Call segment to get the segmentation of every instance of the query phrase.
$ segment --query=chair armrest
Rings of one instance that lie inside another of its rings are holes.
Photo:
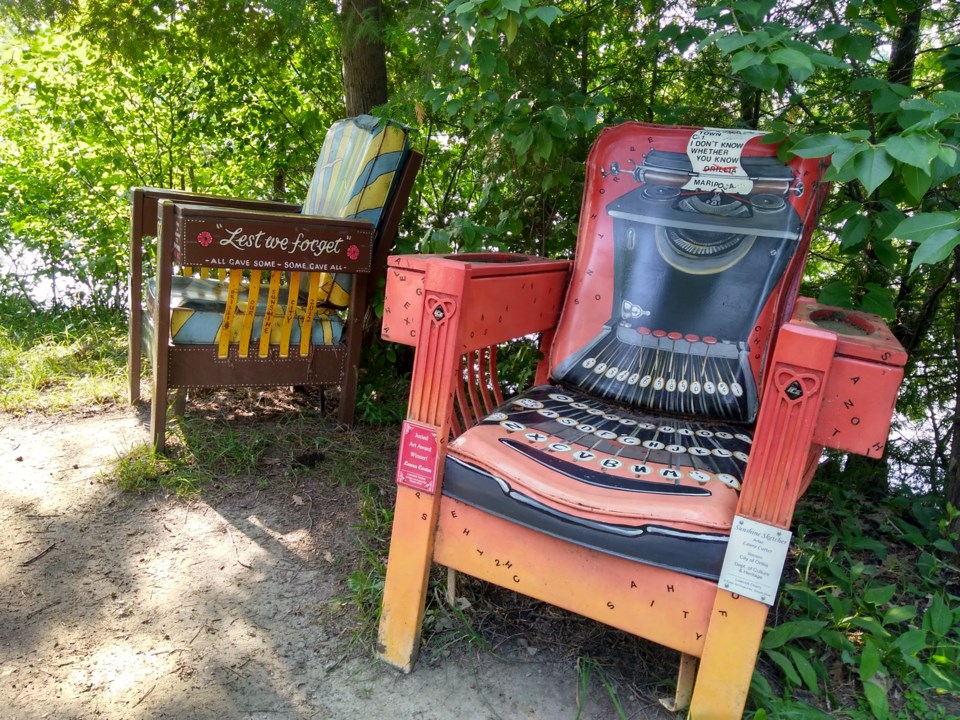
[[[159,203],[164,200],[171,200],[176,202],[254,210],[294,213],[299,213],[302,208],[298,205],[276,201],[239,199],[222,196],[158,188],[143,187],[131,189],[131,207],[133,217],[139,220],[137,224],[141,237],[155,234],[159,215]]]
[[[185,204],[168,200],[161,200],[163,225],[169,216],[170,227],[161,230],[161,243],[172,243],[172,258],[183,265],[266,270],[317,271],[355,273],[370,273],[374,231],[373,223],[366,220],[332,218],[292,213],[230,208],[203,204]]]
[[[384,311],[383,338],[416,346],[407,419],[435,428],[442,452],[448,439],[461,357],[476,350],[490,349],[502,342],[533,333],[552,330],[557,323],[571,263],[522,255],[483,253],[485,254],[394,256],[388,259],[387,298]]]
[[[435,313],[445,314],[454,302],[457,309],[456,324],[460,354],[556,327],[571,266],[569,261],[506,253],[465,253],[444,255],[399,255],[388,258],[387,284],[381,337],[390,341],[416,346],[427,318],[437,322]],[[439,294],[445,298],[440,305],[430,304],[430,315],[424,315],[424,299]]]
[[[826,446],[873,457],[882,456],[907,354],[878,316],[820,305],[801,297],[791,320],[779,330],[771,365],[767,371],[763,396],[737,514],[784,528],[789,527],[796,502],[807,486],[822,448]]]
[[[907,353],[880,317],[869,313],[821,305],[808,298],[800,298],[790,324],[826,329],[837,334],[837,346],[814,434],[814,442],[827,447],[875,458],[881,457],[889,434],[889,427],[903,376]]]

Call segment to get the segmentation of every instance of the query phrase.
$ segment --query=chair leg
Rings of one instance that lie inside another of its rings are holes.
[[[432,495],[400,485],[397,492],[393,528],[387,568],[377,646],[377,654],[380,659],[404,672],[411,672],[418,654],[429,575],[432,564],[434,537],[439,509],[439,494]]]
[[[150,432],[155,452],[159,453],[164,451],[165,441],[165,432],[168,396],[166,377],[154,371],[153,382],[153,389],[151,403],[151,421]]]
[[[693,692],[694,682],[696,677],[697,657],[681,653],[675,695],[673,699],[661,699],[661,703],[668,711],[676,713],[686,710],[689,706]]]
[[[180,417],[184,416],[187,397],[187,392],[186,388],[179,388],[175,390],[175,397],[172,409],[175,416]]]
[[[447,568],[447,574],[446,597],[447,603],[453,607],[456,607],[457,603],[456,584],[457,586],[457,571],[452,568]]]
[[[742,717],[769,608],[762,603],[720,590],[714,603],[713,618],[709,627],[690,706],[689,719],[694,720],[723,720]]]
[[[131,308],[130,315],[130,322],[128,332],[128,370],[129,400],[130,404],[136,404],[140,399],[140,377],[142,369],[141,363],[142,341],[141,335],[142,331],[142,310],[138,308]]]

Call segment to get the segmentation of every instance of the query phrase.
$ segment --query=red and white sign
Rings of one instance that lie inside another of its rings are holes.
[[[437,435],[434,427],[405,420],[402,427],[398,465],[396,480],[397,484],[431,493],[435,492],[439,458]]]

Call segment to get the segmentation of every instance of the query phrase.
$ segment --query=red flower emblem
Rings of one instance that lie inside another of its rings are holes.
[[[208,247],[213,241],[213,237],[210,232],[206,231],[202,231],[197,235],[197,240],[200,245],[204,247]]]
[[[347,252],[348,257],[352,260],[356,260],[359,257],[360,251],[357,245],[352,245],[348,247]]]

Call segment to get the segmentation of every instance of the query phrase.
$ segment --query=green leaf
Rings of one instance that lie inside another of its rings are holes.
[[[804,53],[798,50],[791,48],[780,48],[770,53],[769,57],[772,62],[792,68],[802,68],[811,72],[813,71],[813,66],[809,57]]]
[[[815,31],[815,37],[822,40],[836,40],[849,34],[849,28],[842,24],[834,23],[830,23]]]
[[[869,60],[874,46],[873,40],[869,36],[863,35],[849,35],[845,40],[844,44],[848,55],[853,59],[860,62],[865,62]]]
[[[877,720],[887,720],[890,716],[887,690],[878,683],[871,680],[863,682],[864,692],[874,716]]]
[[[939,153],[940,144],[936,139],[919,134],[910,134],[908,135],[895,135],[890,137],[884,142],[884,146],[891,157],[907,165],[922,169],[929,173],[930,167],[933,160]]]
[[[911,199],[915,202],[920,202],[932,185],[933,179],[931,174],[918,167],[911,165],[905,165],[901,170],[900,174],[904,182],[904,187],[907,191]]]
[[[922,242],[931,237],[947,231],[956,231],[960,225],[960,212],[924,212],[908,217],[898,224],[894,230],[890,233],[889,237]]]
[[[503,24],[503,30],[508,46],[513,43],[517,35],[519,28],[516,15],[512,13],[507,15],[507,17]]]
[[[790,659],[785,655],[774,650],[765,650],[767,655],[783,672],[789,682],[796,686],[803,684],[802,680],[796,669]]]
[[[898,636],[891,645],[898,649],[906,656],[914,656],[927,647],[927,631],[920,629],[911,629]],[[915,615],[917,608],[911,607],[909,609],[913,610]]]
[[[527,11],[527,17],[536,18],[540,20],[544,23],[549,26],[560,17],[564,14],[557,6],[549,5],[532,8]]]
[[[930,606],[925,613],[925,619],[929,619],[930,630],[936,635],[941,638],[945,638],[953,626],[953,613],[949,605],[945,602],[941,593],[938,593],[933,596]]]
[[[840,232],[841,247],[845,249],[857,248],[864,243],[868,235],[871,224],[870,219],[864,215],[856,215],[845,222]]]
[[[854,159],[854,169],[856,176],[864,185],[868,194],[872,194],[892,173],[894,165],[884,148],[879,146],[866,146],[864,151],[856,155]]]
[[[870,638],[865,638],[859,665],[859,676],[864,683],[868,682],[883,669],[883,664],[882,657],[876,645]]]
[[[887,585],[879,587],[871,587],[864,592],[864,598],[865,602],[875,605],[884,604],[890,601],[896,592],[896,585]]]
[[[882,619],[882,625],[894,624],[907,621],[912,619],[916,616],[917,610],[915,606],[909,605],[904,606],[897,606],[889,608],[885,613]]]
[[[761,647],[768,650],[781,647],[787,642],[796,638],[813,637],[828,624],[824,621],[801,620],[787,622],[767,631],[762,639]]]
[[[787,650],[799,675],[802,677],[804,685],[812,692],[816,694],[819,690],[817,673],[813,666],[803,652],[793,647],[788,647]]]
[[[774,89],[777,86],[780,79],[780,71],[776,65],[764,58],[763,62],[746,68],[740,73],[747,82],[754,87],[767,91]]]
[[[879,639],[884,640],[890,636],[890,633],[881,625],[879,620],[871,616],[864,615],[855,617],[850,620],[851,625],[862,629]]]
[[[726,54],[730,54],[734,51],[744,47],[753,43],[755,39],[752,34],[745,34],[733,33],[716,39],[715,43],[716,47]]]
[[[825,157],[831,155],[841,146],[847,141],[834,135],[815,135],[804,138],[789,150],[792,154],[802,158],[816,158]]]
[[[828,171],[827,179],[842,182],[848,181],[854,177],[856,172],[854,162],[856,158],[868,148],[869,144],[861,142],[853,142],[845,138],[843,143],[838,143],[831,157],[831,165]]]
[[[734,54],[731,60],[731,68],[735,73],[739,73],[747,68],[763,63],[765,59],[765,56],[750,49],[744,49]]]
[[[849,308],[852,308],[852,300],[850,288],[843,281],[833,281],[823,286],[817,299],[820,304]]]
[[[855,79],[849,85],[850,89],[856,91],[870,91],[875,90],[886,85],[885,81],[875,77],[868,76]]]
[[[957,554],[957,549],[953,543],[943,538],[939,538],[933,543],[934,547],[943,552],[949,554]]]
[[[497,65],[497,56],[493,53],[478,53],[477,60],[477,68],[482,76],[490,77],[495,74]]]
[[[870,245],[874,254],[883,266],[889,270],[895,270],[900,261],[900,254],[890,240],[874,240]],[[892,318],[896,313],[893,303],[892,293],[890,288],[880,288],[879,290],[883,296],[881,302],[884,308],[884,312],[875,309],[869,311],[887,318]],[[878,293],[870,293],[870,295],[875,295]]]
[[[940,262],[949,257],[953,250],[960,242],[960,233],[955,229],[942,231],[930,236],[921,243],[914,254],[910,269],[910,273],[923,264],[933,265]]]

